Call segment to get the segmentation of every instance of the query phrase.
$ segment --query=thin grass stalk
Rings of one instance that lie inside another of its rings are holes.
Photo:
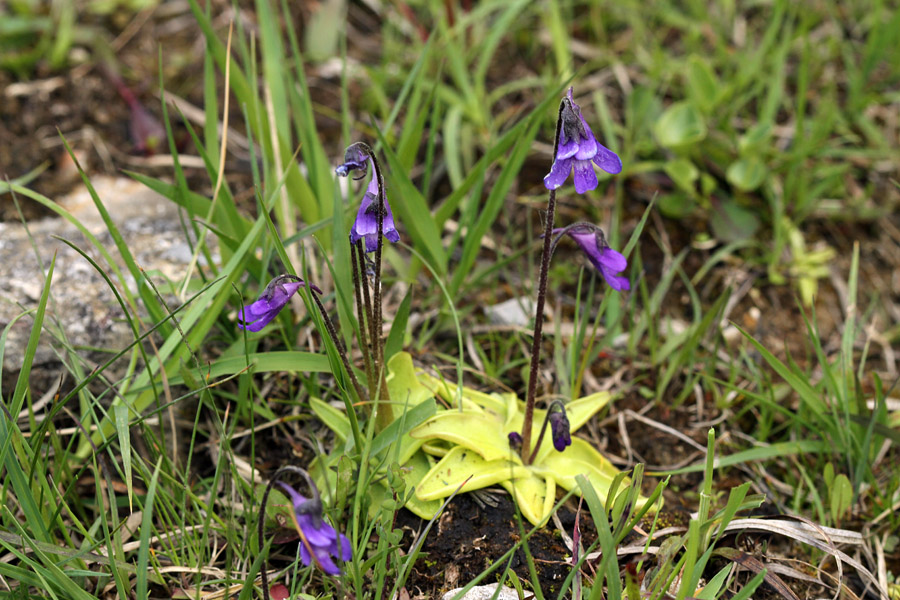
[[[360,334],[360,348],[363,355],[366,375],[369,390],[374,390],[375,380],[371,353],[372,349],[369,343],[369,336],[367,330],[371,320],[370,304],[368,300],[368,289],[364,269],[364,255],[359,239],[356,244],[351,244],[351,256],[353,280],[357,310],[357,315]],[[366,303],[363,305],[363,288],[365,288]]]

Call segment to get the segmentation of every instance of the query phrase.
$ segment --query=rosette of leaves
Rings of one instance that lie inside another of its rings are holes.
[[[525,518],[535,525],[543,524],[549,518],[556,499],[556,487],[579,492],[576,476],[584,475],[592,485],[600,498],[605,500],[612,488],[624,489],[631,481],[585,440],[572,436],[572,444],[562,452],[555,451],[549,435],[544,437],[530,465],[524,465],[517,450],[510,448],[509,433],[522,431],[525,404],[513,394],[487,394],[464,387],[460,392],[455,385],[420,372],[418,380],[447,403],[459,403],[454,408],[441,411],[409,432],[412,438],[423,440],[422,451],[440,459],[418,483],[415,494],[420,500],[431,501],[447,497],[462,485],[462,491],[471,491],[497,484],[509,491]],[[611,401],[609,392],[599,392],[566,403],[570,434],[574,432]],[[532,440],[537,440],[547,411],[535,410]],[[637,502],[637,510],[648,500],[641,496]]]
[[[531,465],[524,465],[518,453],[510,448],[508,434],[522,429],[524,403],[513,394],[488,394],[466,387],[462,388],[415,369],[409,354],[397,353],[389,360],[387,383],[391,397],[395,399],[393,424],[376,436],[370,447],[373,468],[381,470],[381,475],[374,478],[378,485],[369,486],[371,505],[377,506],[392,493],[401,492],[402,503],[415,514],[428,520],[435,515],[444,499],[459,489],[464,492],[499,484],[509,491],[527,520],[536,525],[546,522],[555,503],[557,487],[580,492],[575,477],[583,474],[604,500],[613,486],[623,490],[631,481],[585,440],[573,436],[571,445],[562,452],[555,451],[549,435],[545,437]],[[340,491],[353,478],[347,469],[340,466],[341,456],[352,450],[349,424],[342,412],[321,401],[313,400],[312,407],[317,416],[336,433],[338,440],[330,455],[321,457],[313,468],[318,480],[328,479],[329,489]],[[572,434],[612,400],[609,392],[599,392],[567,403],[566,409]],[[532,440],[537,440],[547,411],[536,410]],[[644,505],[646,498],[639,497],[637,509]],[[449,408],[437,408],[436,398]]]

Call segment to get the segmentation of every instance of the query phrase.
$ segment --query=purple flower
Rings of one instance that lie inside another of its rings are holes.
[[[368,186],[350,233],[350,244],[355,244],[359,239],[365,238],[365,252],[373,252],[377,249],[378,211],[378,204],[377,200],[378,186],[374,176]],[[383,223],[383,236],[392,242],[397,242],[401,239],[395,226],[391,209],[385,196],[384,206],[385,212]]]
[[[317,498],[310,500],[305,497],[288,485],[280,482],[276,482],[291,498],[302,539],[300,547],[301,559],[304,565],[310,565],[314,557],[317,564],[328,574],[337,575],[341,572],[331,557],[338,558],[342,561],[350,560],[352,555],[349,541],[344,534],[340,534],[330,525],[323,520],[321,514],[321,503]]]
[[[550,172],[544,179],[545,187],[549,190],[554,190],[563,185],[574,167],[574,180],[576,192],[580,194],[596,188],[598,181],[591,162],[612,175],[622,171],[621,159],[616,154],[599,143],[581,113],[581,108],[573,101],[573,91],[570,87],[561,108],[558,146]]]
[[[554,234],[566,234],[574,240],[579,245],[590,261],[606,281],[613,289],[618,291],[630,289],[630,283],[626,277],[618,275],[627,268],[627,261],[623,255],[609,247],[600,228],[587,223],[582,223],[563,228],[553,230]]]
[[[551,428],[551,435],[555,449],[560,452],[564,451],[571,443],[570,428],[565,409],[560,405],[556,405],[556,410],[551,410],[547,417]]]
[[[510,447],[515,451],[519,451],[521,448],[523,443],[523,439],[520,433],[513,431],[508,434],[508,438]]]
[[[350,243],[354,244],[361,239],[365,239],[365,252],[372,252],[377,249],[378,241],[378,200],[380,173],[371,150],[366,144],[359,142],[349,146],[345,152],[344,162],[335,169],[336,173],[341,176],[347,176],[354,171],[361,171],[360,176],[355,179],[364,178],[371,163],[373,174],[369,183],[350,233]],[[391,209],[384,194],[384,212],[382,222],[382,233],[390,242],[398,242],[400,237],[395,225]]]
[[[288,302],[293,294],[301,287],[306,285],[302,279],[291,275],[281,275],[270,282],[259,299],[239,311],[238,316],[238,327],[253,332],[258,332],[276,317]],[[309,285],[312,289],[321,294],[321,290],[313,285]]]

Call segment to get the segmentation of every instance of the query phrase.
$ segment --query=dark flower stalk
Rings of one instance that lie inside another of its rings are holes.
[[[262,498],[258,520],[258,538],[261,551],[264,545],[264,527],[268,497],[275,484],[279,485],[291,499],[294,511],[294,522],[301,541],[300,553],[302,562],[307,566],[314,563],[324,572],[331,575],[340,575],[340,568],[333,562],[332,557],[348,562],[352,557],[350,543],[344,534],[340,534],[322,518],[322,505],[319,493],[309,474],[301,468],[289,465],[278,469],[267,484]],[[312,498],[306,498],[291,487],[281,482],[279,478],[288,473],[295,473],[303,477],[312,493]],[[264,600],[270,600],[267,569],[264,564],[260,571],[261,582]]]
[[[374,389],[375,379],[371,353],[372,349],[369,340],[370,336],[368,331],[371,321],[371,302],[369,296],[368,285],[360,279],[365,276],[364,254],[361,244],[358,240],[356,244],[351,244],[351,257],[354,288],[360,339],[359,345],[364,358],[366,376],[369,389]]]
[[[554,222],[556,198],[556,188],[551,188],[549,193],[541,258],[536,306],[532,351],[524,417],[522,430],[521,457],[524,465],[530,465],[532,456],[531,443],[536,386],[542,341],[542,334],[543,316],[551,251],[551,238]],[[555,138],[554,151],[554,156],[557,155],[565,110],[567,105],[565,97],[560,105]]]
[[[331,319],[316,292],[311,295],[318,308],[330,337],[335,345],[337,349],[349,378],[360,401],[367,401],[368,397],[355,374],[349,360],[346,349],[336,330],[334,323]]]

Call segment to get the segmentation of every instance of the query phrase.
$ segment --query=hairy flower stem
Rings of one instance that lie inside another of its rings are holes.
[[[376,429],[380,431],[389,425],[393,419],[389,395],[386,383],[386,366],[384,362],[384,342],[381,334],[383,322],[381,284],[384,219],[386,214],[385,201],[384,181],[380,166],[374,154],[370,151],[370,157],[372,161],[378,188],[377,205],[377,243],[375,253],[375,272],[373,284],[373,301],[372,338],[374,350],[374,356],[375,376],[378,382],[377,392],[373,391],[373,395],[376,399]]]
[[[531,444],[533,417],[537,381],[540,363],[540,356],[542,348],[542,337],[543,315],[546,296],[549,267],[552,250],[551,246],[555,212],[556,194],[554,189],[549,192],[540,268],[531,359],[524,417],[521,435],[523,441],[521,451],[521,457],[524,465],[530,465],[533,457]],[[558,151],[564,104],[565,100],[560,104],[554,144],[553,156],[556,157]]]
[[[353,278],[360,336],[360,346],[364,359],[366,376],[369,390],[374,389],[376,383],[372,359],[372,346],[370,345],[368,327],[372,320],[371,313],[371,304],[368,291],[368,283],[365,276],[364,251],[362,245],[362,241],[358,240],[356,244],[351,244],[351,257],[353,272]],[[365,305],[363,301],[363,293],[365,297]]]

